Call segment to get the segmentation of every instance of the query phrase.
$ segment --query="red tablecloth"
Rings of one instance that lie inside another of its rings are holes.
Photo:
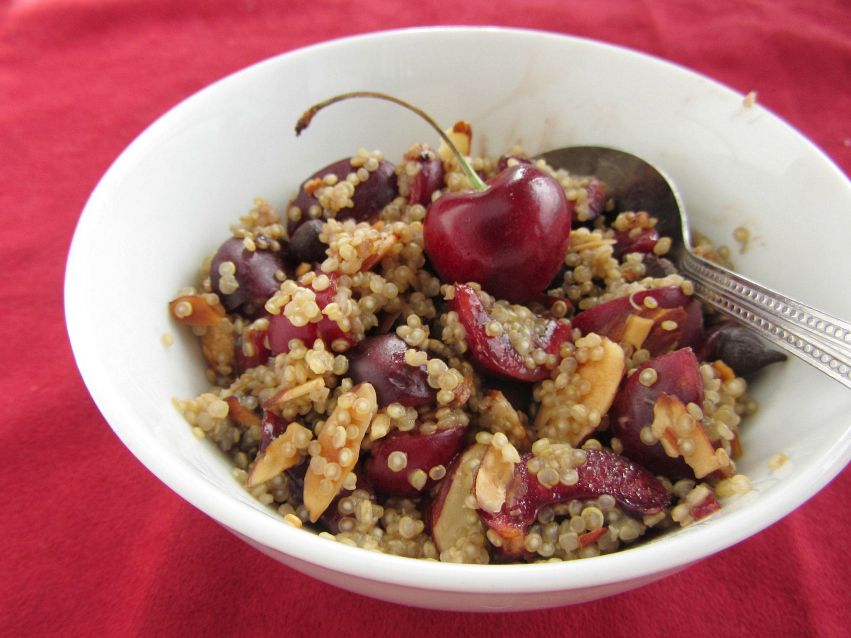
[[[175,103],[215,79],[268,56],[331,38],[388,28],[436,24],[490,24],[538,28],[597,38],[657,54],[711,75],[742,92],[758,90],[759,100],[808,135],[851,174],[851,3],[847,0],[796,0],[581,2],[564,0],[360,2],[229,0],[172,2],[168,0],[9,0],[0,3],[0,230],[2,397],[0,464],[3,492],[0,520],[0,635],[172,635],[275,634],[287,636],[364,635],[591,635],[848,636],[851,628],[848,532],[851,527],[851,473],[847,470],[816,498],[765,533],[659,583],[606,600],[550,611],[486,616],[418,610],[376,601],[313,581],[260,555],[172,493],[127,452],[96,410],[74,366],[65,331],[61,295],[64,264],[72,231],[88,194],[115,156],[149,123]]]

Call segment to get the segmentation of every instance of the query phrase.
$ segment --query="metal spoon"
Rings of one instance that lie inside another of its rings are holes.
[[[851,389],[851,324],[763,286],[725,268],[698,256],[691,251],[691,236],[685,208],[674,184],[662,171],[637,156],[612,148],[592,146],[578,146],[554,150],[540,155],[551,167],[564,169],[575,175],[593,175],[605,182],[620,210],[646,211],[657,217],[659,234],[671,237],[672,246],[668,257],[675,261],[681,275],[693,281],[696,295],[713,308],[740,321],[763,337],[798,357]]]

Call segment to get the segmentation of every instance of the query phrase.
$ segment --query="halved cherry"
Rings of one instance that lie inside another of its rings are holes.
[[[237,373],[241,374],[247,370],[266,363],[271,353],[269,349],[266,345],[266,337],[269,330],[261,330],[251,325],[239,337],[236,342],[235,351],[235,364]]]
[[[391,403],[399,403],[406,406],[417,406],[431,403],[435,400],[436,392],[428,383],[428,373],[425,366],[413,367],[406,363],[404,356],[409,346],[393,332],[383,335],[368,337],[347,353],[349,364],[348,373],[354,383],[368,382],[372,384],[378,397],[379,407],[385,407]]]
[[[652,228],[639,229],[633,236],[633,231],[623,231],[616,233],[615,238],[616,242],[614,246],[614,256],[619,258],[625,254],[634,252],[647,254],[652,253],[659,239],[658,229]]]
[[[271,315],[269,319],[268,338],[270,349],[272,354],[288,353],[290,349],[289,343],[294,339],[300,339],[306,345],[311,346],[317,337],[317,331],[316,324],[310,323],[304,326],[296,326],[283,314]]]
[[[456,284],[454,297],[450,303],[450,308],[456,312],[465,331],[470,357],[479,369],[484,373],[499,377],[529,382],[537,382],[549,377],[551,369],[543,364],[528,367],[524,358],[514,347],[505,333],[495,336],[488,335],[486,328],[492,320],[489,310],[473,288],[464,284]],[[546,353],[558,356],[560,345],[571,339],[571,325],[566,319],[546,319],[544,329],[533,336],[532,347],[541,349]]]
[[[288,425],[287,421],[275,413],[268,411],[264,411],[263,417],[261,423],[261,438],[259,446],[259,452],[263,452],[273,440],[283,433]]]
[[[365,461],[364,468],[366,475],[378,493],[393,496],[416,496],[424,492],[436,479],[432,476],[434,467],[443,475],[463,444],[467,428],[462,426],[426,433],[416,430],[405,432],[395,430],[385,437],[375,442],[372,448],[370,458]]]
[[[288,258],[296,265],[303,263],[314,264],[320,263],[326,258],[328,246],[318,238],[325,223],[319,219],[311,219],[301,224],[291,237],[288,247]]]
[[[653,356],[681,348],[695,346],[701,339],[703,322],[701,304],[692,296],[686,295],[680,287],[668,287],[648,290],[617,298],[593,307],[578,314],[571,324],[585,334],[593,332],[617,342],[627,341],[636,348],[646,349]]]
[[[487,525],[504,540],[502,551],[508,555],[518,555],[523,553],[523,539],[543,506],[575,500],[588,500],[609,493],[626,512],[638,515],[657,514],[670,504],[671,495],[660,481],[649,471],[633,461],[608,451],[586,450],[584,463],[575,467],[578,477],[576,484],[569,485],[559,482],[552,486],[546,486],[539,481],[538,476],[529,470],[528,463],[532,458],[532,454],[525,454],[515,466],[513,475],[506,486],[504,503],[496,514],[480,509],[480,514]]]
[[[702,409],[703,403],[703,383],[698,361],[691,349],[681,349],[654,358],[642,365],[628,377],[618,394],[609,414],[611,431],[623,444],[623,454],[653,471],[673,479],[694,477],[694,472],[681,456],[672,457],[667,454],[661,443],[655,442],[646,443],[642,438],[642,428],[650,428],[655,419],[654,408],[661,395],[673,396],[684,405],[692,402]],[[653,371],[643,375],[648,369]]]
[[[370,172],[367,180],[357,185],[351,198],[352,206],[339,211],[335,218],[341,221],[350,218],[360,222],[377,217],[378,213],[397,196],[398,190],[395,166],[388,161],[380,160],[376,169]],[[339,181],[344,181],[350,173],[356,173],[359,168],[352,165],[352,158],[343,158],[323,168],[315,173],[303,183],[296,197],[288,206],[288,210],[296,206],[300,212],[300,217],[297,221],[289,220],[288,232],[291,237],[302,223],[310,219],[310,207],[322,207],[316,196],[317,189],[323,185],[325,176],[332,175]]]
[[[265,302],[279,288],[279,273],[286,271],[285,260],[286,250],[278,251],[257,249],[251,251],[245,248],[243,237],[230,237],[219,248],[212,259],[210,267],[210,279],[213,291],[217,293],[224,307],[230,312],[236,311],[245,316],[254,317],[262,314]]]
[[[321,338],[328,349],[333,349],[335,342],[347,348],[354,343],[354,337],[348,332],[341,329],[338,323],[325,315],[317,322],[308,324],[304,326],[296,326],[283,314],[270,316],[268,334],[269,346],[272,354],[289,353],[289,342],[294,339],[301,339],[306,346],[310,347],[316,338]],[[337,292],[337,275],[333,273],[327,276],[329,281],[328,287],[321,291],[314,291],[316,303],[321,310],[333,301]]]
[[[404,171],[399,178],[400,182],[406,179],[408,187],[408,203],[413,204],[420,204],[427,207],[431,202],[433,193],[444,185],[444,168],[443,163],[438,155],[426,145],[416,144],[405,154],[404,159],[409,163],[416,163],[419,167],[415,174],[411,177]]]

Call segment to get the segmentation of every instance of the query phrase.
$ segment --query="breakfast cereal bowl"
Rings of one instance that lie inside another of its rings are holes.
[[[477,565],[413,559],[349,546],[286,522],[286,515],[255,498],[235,476],[233,461],[188,424],[175,404],[205,392],[209,385],[197,338],[167,311],[181,288],[197,281],[199,264],[219,247],[233,222],[253,208],[258,197],[283,210],[311,173],[362,148],[379,148],[388,159],[402,158],[413,142],[439,143],[435,133],[412,113],[381,101],[357,100],[325,110],[298,139],[292,126],[308,106],[344,91],[371,90],[393,94],[421,106],[445,126],[462,119],[473,123],[473,155],[498,156],[517,146],[532,155],[563,146],[600,145],[628,150],[663,168],[678,186],[693,224],[716,244],[730,244],[736,228],[748,229],[749,250],[734,254],[736,268],[752,279],[841,317],[851,317],[851,298],[836,294],[836,282],[851,275],[844,243],[851,234],[851,186],[845,176],[811,143],[777,117],[737,93],[693,72],[639,53],[591,41],[541,32],[487,28],[431,28],[378,33],[320,44],[266,60],[211,85],[172,109],[141,134],[111,166],[86,203],[68,258],[64,305],[74,354],[88,388],[107,422],[134,455],[175,492],[264,554],[307,575],[355,592],[403,604],[442,609],[484,611],[544,608],[600,598],[657,580],[763,530],[811,497],[847,465],[851,452],[851,393],[797,359],[764,368],[747,389],[760,408],[742,424],[737,472],[750,478],[751,490],[722,499],[722,508],[710,516],[608,554],[571,561]]]

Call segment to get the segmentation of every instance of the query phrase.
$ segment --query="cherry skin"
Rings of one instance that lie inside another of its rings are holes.
[[[469,348],[468,354],[480,372],[490,376],[503,379],[530,382],[542,381],[550,376],[551,369],[542,364],[532,368],[527,367],[522,357],[512,345],[507,335],[489,336],[486,331],[486,326],[491,320],[489,310],[471,287],[461,284],[456,284],[454,297],[450,303],[451,309],[458,313],[459,320],[465,331]],[[549,354],[558,354],[561,344],[571,339],[571,324],[565,320],[550,319],[545,330],[533,336],[534,345],[542,349]]]
[[[367,382],[372,384],[376,392],[379,406],[384,407],[395,402],[408,406],[426,405],[434,401],[437,391],[428,385],[428,375],[425,366],[413,367],[406,364],[404,356],[409,346],[393,332],[388,334],[368,337],[359,342],[357,346],[348,352],[349,365],[348,374],[355,384]]]
[[[528,301],[545,290],[563,263],[571,226],[572,206],[568,201],[560,184],[544,172],[529,164],[518,164],[506,169],[487,182],[487,189],[480,192],[461,192],[444,195],[430,206],[424,224],[425,250],[433,266],[442,279],[451,282],[477,282],[488,292],[498,298],[517,303]]]
[[[395,173],[395,165],[382,159],[377,169],[369,174],[369,178],[355,187],[352,197],[352,207],[343,209],[335,216],[338,221],[351,218],[357,221],[366,221],[376,218],[382,209],[397,196],[397,179]],[[315,195],[307,190],[306,186],[330,174],[336,176],[339,181],[346,180],[348,175],[358,169],[351,164],[351,158],[343,158],[323,168],[315,173],[303,183],[296,198],[288,204],[288,210],[295,206],[302,212],[299,221],[289,220],[288,225],[288,233],[292,237],[299,227],[310,219],[308,215],[311,206],[320,204]]]

